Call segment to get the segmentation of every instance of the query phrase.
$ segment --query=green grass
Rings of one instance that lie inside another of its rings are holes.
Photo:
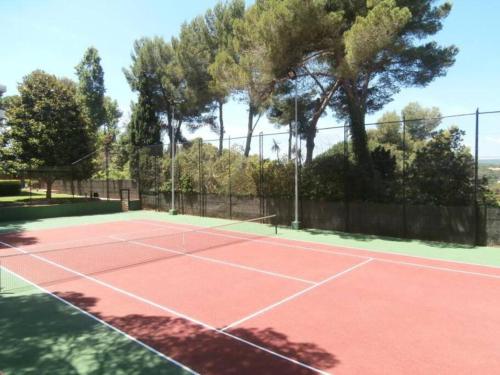
[[[11,203],[30,202],[30,195],[29,191],[22,191],[20,195],[14,196],[0,196],[0,202],[5,203]],[[36,191],[32,191],[31,198],[33,200],[41,200],[46,199],[46,194],[44,190],[40,190]],[[66,194],[56,193],[52,193],[52,198],[72,198],[72,195]]]
[[[117,332],[62,302],[17,278],[17,287],[14,294],[0,294],[0,373],[7,375],[64,374],[142,374],[151,375],[188,374],[184,370],[125,337]]]

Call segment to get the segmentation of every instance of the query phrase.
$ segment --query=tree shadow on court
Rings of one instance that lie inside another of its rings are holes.
[[[138,338],[142,341],[162,352],[167,353],[181,362],[186,364],[203,374],[237,374],[242,375],[249,374],[259,374],[263,375],[280,374],[300,375],[311,374],[315,372],[268,353],[232,338],[192,323],[184,319],[159,316],[130,315],[122,317],[104,317],[105,320]],[[271,328],[262,329],[252,328],[240,328],[229,331],[231,334],[277,353],[317,368],[332,368],[339,363],[335,356],[312,343],[291,342],[286,335]]]
[[[8,363],[7,369],[15,369],[15,374],[29,374],[30,370],[23,371],[21,364],[29,364],[30,368],[47,369],[47,373],[56,374],[61,373],[68,374],[77,373],[74,367],[75,361],[87,361],[88,374],[126,373],[131,374],[158,374],[171,373],[172,367],[166,365],[165,361],[142,348],[134,350],[136,345],[97,323],[89,324],[90,319],[56,301],[50,296],[37,294],[28,296],[9,297],[10,303],[3,301],[7,311],[0,319],[0,335],[3,344],[0,353],[0,363]],[[259,374],[263,375],[278,374],[303,375],[314,372],[232,338],[181,318],[156,315],[144,315],[106,316],[94,311],[94,316],[135,337],[152,347],[203,374],[231,375]],[[271,328],[262,329],[252,328],[237,328],[230,331],[231,334],[280,354],[320,369],[331,369],[339,363],[335,356],[313,343],[293,342],[286,335]],[[63,293],[60,297],[85,310],[92,311],[98,300],[80,293]],[[96,334],[107,330],[108,335]]]
[[[162,359],[124,337],[64,304],[56,301],[52,296],[32,291],[28,293],[14,295],[0,294],[0,371],[6,375],[51,374],[57,375],[86,374],[92,375],[115,374],[138,374],[155,375],[182,374],[178,367],[167,363]],[[80,303],[89,307],[94,305],[96,300],[90,297],[79,296]]]
[[[11,223],[0,223],[0,241],[8,244],[14,246],[25,246],[35,244],[39,241],[36,237],[27,234],[24,228],[23,222]],[[0,244],[0,250],[7,247],[7,246]]]

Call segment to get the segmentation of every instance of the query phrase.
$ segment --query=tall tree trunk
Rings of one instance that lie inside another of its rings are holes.
[[[223,149],[224,133],[225,133],[223,117],[223,102],[219,100],[218,104],[219,114],[219,148],[218,155],[221,156],[222,154]]]
[[[52,189],[53,181],[50,177],[46,179],[46,199],[51,199],[52,197]]]
[[[365,174],[365,177],[369,178],[373,176],[373,167],[370,153],[368,147],[368,139],[365,124],[365,112],[362,105],[356,102],[356,100],[348,99],[350,126],[353,149],[355,159],[358,165]]]
[[[306,135],[306,157],[305,164],[307,164],[311,163],[313,159],[313,155],[315,144],[314,139],[315,141],[316,131],[316,127],[315,127],[309,131]]]
[[[293,124],[291,121],[289,124],[289,129],[288,146],[288,160],[290,161],[292,158],[292,148],[293,130]]]
[[[252,137],[254,128],[253,121],[255,115],[255,111],[253,106],[250,103],[249,108],[248,119],[247,128],[247,132],[246,143],[244,152],[244,156],[247,157],[249,156],[251,145]]]
[[[305,164],[312,162],[314,149],[315,145],[314,141],[317,133],[317,127],[319,120],[326,109],[335,92],[336,92],[340,85],[338,80],[328,91],[324,91],[319,99],[317,99],[315,107],[315,111],[311,120],[308,127],[306,134],[306,159]]]

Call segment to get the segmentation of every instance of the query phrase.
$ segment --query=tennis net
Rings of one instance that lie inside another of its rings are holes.
[[[23,278],[34,284],[45,287],[66,282],[70,282],[86,276],[93,276],[142,266],[154,262],[165,261],[187,255],[195,255],[202,252],[226,247],[230,248],[238,244],[275,235],[277,231],[274,214],[269,216],[206,227],[186,227],[172,226],[165,222],[151,222],[152,229],[146,231],[52,243],[48,244],[24,244],[13,241],[7,242],[9,238],[0,237],[0,293],[12,292],[23,285],[18,279]],[[169,262],[164,262],[165,267],[168,271]],[[141,271],[137,269],[139,277]]]

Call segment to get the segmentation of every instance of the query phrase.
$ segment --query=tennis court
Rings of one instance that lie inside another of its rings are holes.
[[[117,331],[159,358],[176,373],[225,374],[409,374],[448,373],[461,374],[492,374],[500,372],[500,268],[375,251],[362,248],[335,246],[289,239],[276,233],[276,228],[266,223],[273,218],[206,227],[156,220],[149,217],[55,228],[0,234],[1,290],[3,295],[15,294],[28,283],[113,330]]]

